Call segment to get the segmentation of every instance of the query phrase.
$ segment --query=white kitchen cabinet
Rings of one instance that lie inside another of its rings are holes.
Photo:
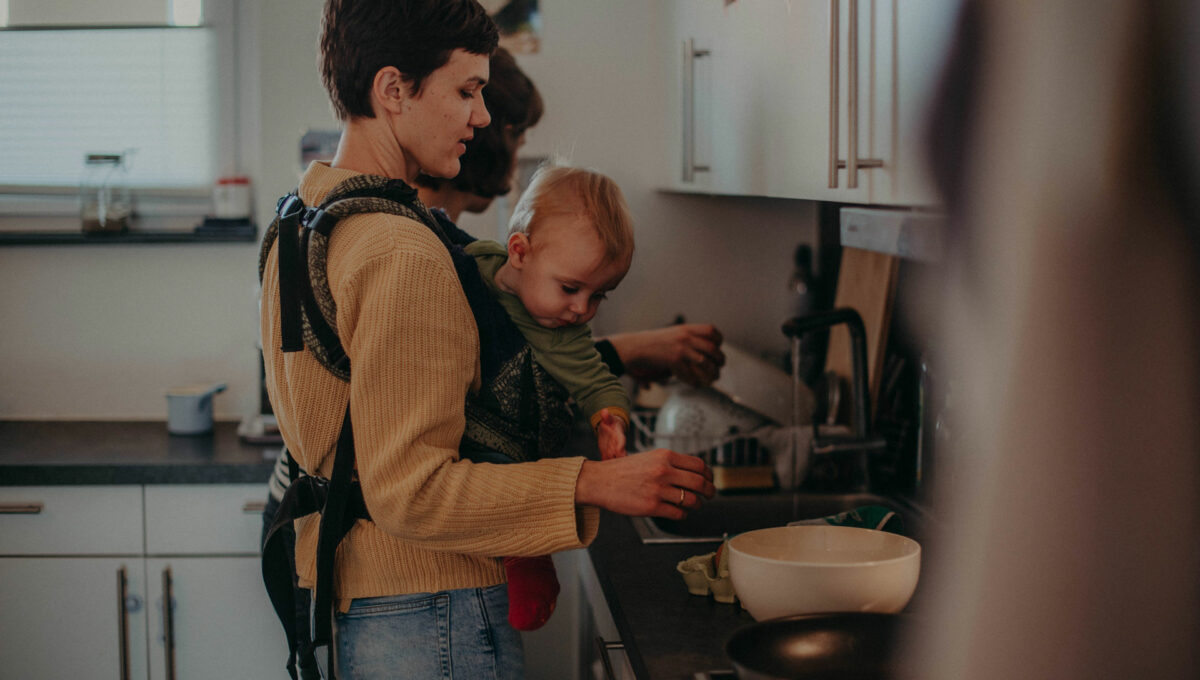
[[[261,678],[286,677],[287,644],[283,629],[273,611],[262,581],[260,561],[257,556],[241,557],[192,557],[148,558],[146,564],[149,599],[149,677],[153,680],[201,678]],[[168,601],[172,604],[169,612],[164,605]]]
[[[581,625],[584,637],[590,644],[586,647],[585,664],[590,670],[593,680],[636,680],[636,676],[625,652],[624,645],[610,610],[591,559],[585,555],[579,562],[578,577],[582,593],[581,602]]]
[[[673,190],[795,198],[865,204],[930,205],[937,202],[924,166],[923,119],[951,32],[959,0],[754,0],[725,5],[724,0],[675,0],[668,23],[674,79],[667,129],[673,172],[665,187]],[[690,36],[705,55],[688,61],[684,44]],[[690,183],[685,178],[689,153],[708,171],[694,172]],[[853,140],[859,167],[852,179],[847,163]],[[696,124],[686,125],[692,113]]]
[[[55,680],[59,678],[146,678],[145,568],[142,553],[142,492],[139,486],[104,487],[0,487],[0,669],[4,677]]]
[[[0,676],[28,680],[58,680],[64,678],[128,679],[146,678],[146,654],[145,571],[142,557],[2,557],[0,564]]]
[[[633,680],[634,675],[587,549],[559,552],[553,556],[561,588],[555,612],[545,627],[533,632],[523,634],[526,664],[526,677],[530,680]],[[612,673],[607,675],[597,638],[608,644],[607,652]]]
[[[270,678],[284,675],[287,650],[285,634],[272,608],[262,580],[259,547],[262,508],[267,492],[263,484],[237,485],[158,485],[145,487],[147,577],[150,596],[149,678],[159,680],[218,677]]]
[[[666,44],[669,48],[668,70],[670,83],[666,90],[670,95],[667,104],[670,114],[667,118],[668,160],[669,173],[666,186],[674,190],[694,192],[715,192],[734,181],[731,173],[725,171],[730,155],[737,153],[732,138],[716,134],[718,126],[725,132],[729,129],[717,116],[724,95],[715,89],[733,61],[720,33],[723,15],[720,0],[686,2],[678,0],[672,3],[668,25],[670,29]]]
[[[286,639],[263,587],[259,554],[261,511],[267,492],[265,484],[209,485],[0,487],[0,667],[4,677],[56,680],[60,678],[258,678],[286,676]]]

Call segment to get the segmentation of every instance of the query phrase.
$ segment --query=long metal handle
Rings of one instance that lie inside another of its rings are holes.
[[[858,0],[849,0],[848,53],[848,116],[849,120],[847,154],[847,188],[858,188],[858,169],[882,167],[884,161],[875,158],[861,159],[858,155],[858,126],[859,122],[858,103]]]
[[[848,35],[848,124],[847,165],[847,188],[857,188],[858,156],[857,139],[858,133],[858,0],[849,0]]]
[[[125,566],[121,566],[117,571],[118,611],[119,619],[118,623],[120,676],[121,680],[129,680],[130,674],[129,636],[127,599],[128,593],[128,581],[127,570]]]
[[[706,49],[695,49],[694,38],[688,38],[683,45],[684,53],[682,94],[683,104],[683,136],[682,153],[683,167],[682,178],[684,182],[693,182],[695,171],[708,171],[708,166],[696,166],[695,161],[695,104],[694,91],[695,69],[695,59],[709,55],[710,51]]]
[[[595,640],[604,670],[606,680],[617,680],[609,653],[609,650],[624,650],[624,645],[622,641],[605,641],[602,636],[597,636]]]
[[[12,503],[0,503],[0,514],[40,514],[44,509],[44,503],[40,502],[14,502]]]
[[[167,680],[175,680],[176,676],[175,649],[175,641],[173,621],[173,584],[172,571],[170,567],[166,567],[162,574],[164,636],[165,654],[165,667]]]
[[[838,188],[839,154],[838,150],[839,142],[839,24],[840,6],[839,0],[830,0],[830,104],[829,125],[830,129],[829,142],[829,188]]]

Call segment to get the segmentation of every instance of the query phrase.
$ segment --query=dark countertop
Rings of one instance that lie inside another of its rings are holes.
[[[164,421],[134,422],[100,421],[0,421],[0,486],[29,485],[174,484],[266,483],[278,455],[279,445],[252,445],[239,440],[236,423],[218,422],[211,434],[196,436],[169,435]]]
[[[628,517],[603,512],[599,537],[588,550],[631,664],[639,680],[691,680],[696,672],[731,669],[732,665],[724,651],[725,641],[740,627],[755,620],[738,604],[720,604],[710,597],[690,595],[676,567],[677,563],[689,557],[714,551],[720,543],[642,544]]]

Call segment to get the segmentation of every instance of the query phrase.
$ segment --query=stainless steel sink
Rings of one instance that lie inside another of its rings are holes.
[[[630,518],[643,543],[697,543],[721,541],[725,535],[731,536],[754,529],[784,525],[791,521],[820,518],[868,505],[880,505],[895,511],[908,526],[916,519],[913,508],[897,500],[869,493],[836,494],[832,493],[773,492],[761,493],[719,494],[681,521],[644,517]]]

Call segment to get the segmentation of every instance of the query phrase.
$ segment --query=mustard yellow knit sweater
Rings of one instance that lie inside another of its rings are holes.
[[[478,336],[474,320],[446,249],[426,226],[393,215],[365,214],[344,219],[333,232],[328,251],[328,279],[337,308],[337,332],[351,360],[351,383],[343,383],[327,372],[308,352],[281,353],[277,253],[273,247],[264,271],[261,322],[267,388],[287,447],[303,469],[328,477],[346,403],[350,398],[358,475],[373,523],[358,521],[338,549],[336,567],[336,596],[345,605],[349,599],[492,585],[504,582],[504,570],[497,557],[538,555],[585,546],[594,539],[598,526],[598,509],[574,505],[575,484],[584,458],[564,458],[509,465],[476,464],[458,459],[466,393],[479,382]],[[300,195],[306,205],[317,205],[335,185],[356,173],[314,162],[301,178]],[[314,582],[317,523],[314,516],[297,521],[297,568],[302,586]]]

